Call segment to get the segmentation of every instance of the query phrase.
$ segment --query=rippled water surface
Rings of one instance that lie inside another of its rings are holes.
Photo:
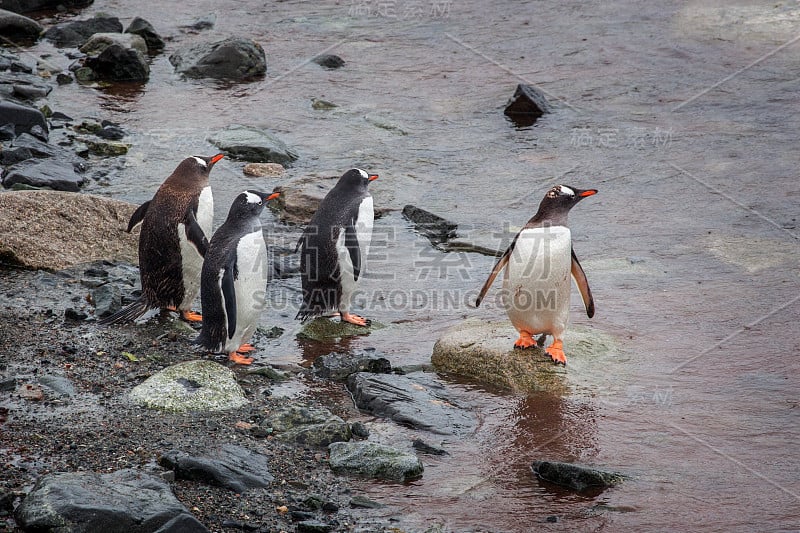
[[[103,118],[120,122],[131,134],[132,149],[104,186],[94,185],[88,191],[142,203],[184,155],[215,153],[205,136],[235,122],[269,127],[301,156],[281,180],[243,177],[241,163],[224,159],[212,172],[220,224],[235,193],[254,185],[268,190],[295,177],[338,175],[354,165],[382,175],[371,187],[376,205],[395,210],[377,221],[370,273],[362,282],[364,313],[390,327],[336,348],[377,348],[398,365],[428,363],[433,344],[443,330],[467,317],[504,318],[497,306],[474,310],[464,305],[490,271],[494,259],[475,254],[442,254],[412,231],[398,210],[410,202],[459,223],[461,237],[491,247],[499,247],[503,228],[518,228],[532,215],[546,189],[557,182],[601,190],[571,213],[573,239],[596,298],[597,316],[588,321],[574,295],[572,323],[611,340],[604,357],[571,359],[565,378],[568,394],[509,395],[449,381],[454,394],[479,416],[479,430],[468,438],[427,438],[452,451],[442,458],[424,457],[425,477],[407,485],[363,483],[365,492],[390,506],[373,513],[413,532],[438,523],[452,531],[608,530],[792,530],[800,528],[800,333],[799,153],[797,147],[800,101],[800,9],[793,3],[487,2],[460,0],[430,2],[255,2],[231,0],[176,3],[98,1],[84,13],[111,13],[127,22],[136,14],[152,21],[159,33],[173,36],[164,54],[153,58],[151,80],[142,88],[108,91],[74,85],[53,91],[52,108],[78,118],[99,104]],[[179,44],[232,35],[251,36],[266,48],[269,74],[262,80],[232,85],[178,79],[166,58]],[[536,482],[528,468],[535,459],[578,461],[629,474],[627,483],[599,494],[576,495]],[[329,348],[295,341],[294,302],[263,317],[289,331],[260,353],[272,361],[306,363]],[[517,128],[502,115],[502,107],[519,82],[533,83],[545,90],[554,109],[531,128]],[[194,36],[176,28],[212,11],[218,15],[215,29]],[[324,50],[344,57],[346,68],[328,72],[307,60]],[[297,278],[272,284],[275,301],[297,297]],[[329,112],[311,109],[312,97],[339,105]],[[279,230],[275,241],[293,245],[297,230]],[[407,433],[412,430],[388,427],[385,438]]]

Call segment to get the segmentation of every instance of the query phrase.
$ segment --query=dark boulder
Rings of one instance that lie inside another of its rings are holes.
[[[0,37],[12,42],[26,42],[38,39],[43,29],[39,23],[29,18],[4,9],[0,9]]]
[[[171,55],[169,59],[177,72],[191,78],[244,79],[264,75],[267,69],[265,52],[261,46],[251,39],[237,38],[229,38],[221,41],[202,43],[180,49]]]
[[[152,54],[161,50],[165,47],[165,43],[161,36],[157,33],[152,25],[148,21],[136,16],[125,31],[127,33],[138,35],[143,38],[147,46],[148,53]]]
[[[340,57],[336,55],[330,54],[325,54],[317,56],[313,60],[313,62],[329,70],[341,68],[345,65],[345,61]]]
[[[80,8],[88,6],[92,4],[94,0],[0,0],[0,9],[4,9],[16,13],[29,13],[44,10],[51,10],[67,8]]]
[[[45,98],[51,91],[53,87],[46,85],[36,85],[21,83],[17,83],[12,86],[12,95],[21,100],[35,100]]]
[[[42,112],[35,108],[6,101],[0,102],[0,124],[13,124],[16,136],[25,133],[30,133],[33,126],[39,126],[46,134],[48,131],[47,123]]]
[[[172,450],[162,455],[159,459],[159,463],[162,467],[173,470],[177,479],[194,480],[226,488],[237,493],[241,493],[253,488],[268,488],[274,479],[268,471],[269,463],[266,456],[232,444],[224,444],[220,449],[212,451],[204,455],[194,455],[176,450]]]
[[[335,352],[317,357],[313,364],[315,374],[320,377],[337,381],[342,381],[352,374],[359,372],[384,373],[389,373],[392,371],[391,364],[388,359],[379,356],[370,351],[366,351],[359,353],[341,353]]]
[[[98,33],[121,33],[123,30],[123,26],[117,17],[95,17],[91,19],[60,24],[50,28],[45,32],[44,37],[58,47],[79,47],[86,43],[93,34]]]
[[[105,48],[97,57],[90,57],[86,59],[85,65],[91,69],[102,79],[113,81],[123,81],[144,82],[149,79],[150,69],[146,59],[142,52],[133,48],[127,48],[120,44],[114,43]]]
[[[527,127],[533,125],[539,117],[546,113],[550,113],[550,107],[543,93],[538,89],[531,85],[519,84],[514,94],[507,105],[504,112],[514,123],[517,127]]]
[[[172,519],[188,512],[172,493],[168,484],[158,478],[132,470],[122,470],[108,474],[86,473],[61,473],[45,475],[39,478],[31,491],[17,508],[13,516],[24,531],[101,531],[105,533],[149,533],[157,530]]]
[[[10,188],[16,185],[26,185],[39,188],[47,188],[59,191],[78,192],[85,181],[83,177],[76,173],[72,164],[50,159],[30,159],[8,168],[2,179],[3,187]]]

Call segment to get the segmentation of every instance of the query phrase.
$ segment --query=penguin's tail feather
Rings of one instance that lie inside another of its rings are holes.
[[[132,322],[146,313],[150,308],[145,299],[142,297],[115,313],[98,321],[98,325],[103,326],[108,326],[119,323]]]

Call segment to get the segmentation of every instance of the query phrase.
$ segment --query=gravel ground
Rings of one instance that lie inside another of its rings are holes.
[[[3,506],[0,530],[17,531],[10,511],[41,474],[60,471],[108,472],[128,467],[163,474],[156,462],[159,455],[173,448],[196,452],[226,443],[236,443],[268,456],[275,481],[269,489],[253,489],[242,495],[196,482],[176,481],[170,483],[178,499],[212,531],[296,531],[294,519],[311,516],[339,531],[358,529],[359,517],[368,521],[367,511],[350,508],[350,500],[358,494],[349,479],[334,476],[328,467],[326,449],[308,449],[280,443],[270,435],[251,431],[273,409],[290,401],[306,405],[324,405],[347,420],[355,414],[342,398],[321,397],[273,398],[270,394],[271,379],[239,367],[233,369],[251,404],[247,407],[228,413],[173,414],[143,410],[126,401],[126,392],[165,366],[200,357],[189,342],[193,333],[173,317],[158,317],[141,326],[130,325],[101,330],[90,321],[65,319],[66,308],[87,312],[93,308],[85,301],[90,290],[81,282],[81,270],[63,273],[5,270],[0,272],[0,437],[0,502]],[[73,396],[61,394],[38,384],[42,376],[65,376],[74,387]],[[293,375],[291,379],[307,379],[302,372]]]

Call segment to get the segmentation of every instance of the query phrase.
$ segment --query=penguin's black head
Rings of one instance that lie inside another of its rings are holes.
[[[178,172],[188,176],[190,175],[207,176],[214,164],[224,157],[224,154],[219,154],[212,156],[194,156],[188,157],[181,162],[176,170]]]
[[[583,199],[599,192],[595,189],[591,189],[583,190],[564,185],[556,185],[548,191],[541,203],[540,208],[546,205],[551,208],[562,208],[568,210]]]
[[[337,186],[355,189],[358,190],[365,189],[370,182],[378,179],[378,174],[369,174],[363,170],[356,168],[349,170],[342,176],[337,184]]]
[[[248,190],[239,194],[234,201],[228,215],[228,219],[234,218],[243,219],[260,216],[263,209],[267,202],[278,197],[281,193],[268,193],[252,190]]]

